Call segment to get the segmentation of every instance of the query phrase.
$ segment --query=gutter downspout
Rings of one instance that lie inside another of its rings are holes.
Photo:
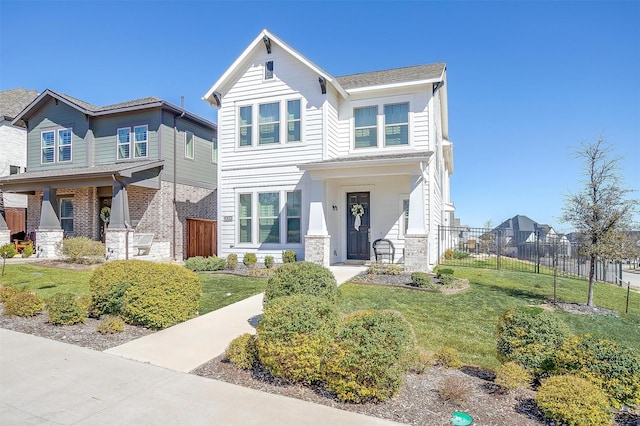
[[[173,161],[173,201],[172,199],[173,207],[172,232],[172,251],[171,255],[173,260],[176,261],[176,239],[177,241],[176,233],[177,211],[177,196],[176,198],[177,190],[177,119],[185,116],[185,110],[179,116],[174,114],[173,127],[174,132]]]

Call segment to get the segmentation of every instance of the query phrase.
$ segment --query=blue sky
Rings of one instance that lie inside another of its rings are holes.
[[[570,148],[603,135],[622,158],[621,169],[627,188],[640,190],[640,1],[430,2],[270,2],[138,1],[44,2],[0,0],[0,90],[22,87],[41,91],[49,88],[100,106],[153,95],[179,105],[183,95],[186,109],[216,122],[215,110],[200,98],[263,28],[268,28],[287,43],[334,76],[374,70],[445,61],[448,65],[450,138],[454,144],[454,167],[451,185],[457,215],[465,225],[481,226],[490,219],[495,225],[519,213],[562,230],[570,229],[559,221],[565,194],[578,189],[581,169]]]

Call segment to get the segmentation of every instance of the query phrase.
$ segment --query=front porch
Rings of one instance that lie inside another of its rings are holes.
[[[372,243],[380,239],[390,240],[396,250],[391,262],[404,264],[407,271],[430,271],[437,261],[437,256],[432,252],[436,245],[430,243],[430,231],[427,226],[430,216],[429,184],[427,174],[430,152],[411,152],[365,157],[355,157],[303,164],[297,167],[306,172],[310,181],[309,224],[305,239],[305,259],[326,266],[341,263],[376,261]]]

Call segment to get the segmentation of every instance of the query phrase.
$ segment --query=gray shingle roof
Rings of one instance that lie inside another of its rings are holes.
[[[163,101],[155,97],[149,97],[138,99],[128,101],[105,106],[96,106],[65,94],[54,92],[59,96],[71,103],[84,109],[95,113],[100,112],[105,112],[125,108],[145,105],[148,104],[159,103]]]
[[[5,119],[10,121],[38,96],[38,92],[34,90],[27,90],[22,88],[3,91],[0,91],[0,118]]]
[[[440,78],[446,67],[446,63],[442,62],[441,63],[413,66],[363,73],[335,77],[339,84],[346,90],[357,88],[374,86],[397,83],[401,83],[413,81]]]

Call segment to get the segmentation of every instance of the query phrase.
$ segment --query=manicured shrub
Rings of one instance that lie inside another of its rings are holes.
[[[297,262],[285,264],[276,269],[274,275],[269,278],[265,291],[264,302],[266,304],[277,298],[297,294],[304,294],[323,298],[333,303],[337,302],[337,284],[334,276],[328,269],[316,264],[308,262]]]
[[[8,286],[0,286],[0,302],[3,303],[9,298],[13,296],[18,293],[19,293],[19,290],[14,287]]]
[[[410,371],[417,374],[421,374],[428,370],[432,365],[436,364],[434,352],[426,352],[423,348],[418,348],[417,353],[415,359],[413,363],[410,367]]]
[[[348,315],[344,319],[331,355],[327,360],[324,373],[327,388],[336,394],[341,401],[360,402],[370,400],[384,401],[392,397],[402,386],[404,377],[411,366],[415,364],[416,356],[415,339],[410,325],[399,313],[390,311],[360,311]]]
[[[440,277],[444,275],[454,275],[454,270],[449,268],[437,268],[434,272],[436,273],[438,277]]]
[[[248,333],[245,333],[232,341],[226,349],[225,354],[226,358],[238,368],[248,370],[253,367],[257,360],[256,336]]]
[[[468,258],[470,255],[468,252],[459,250],[455,250],[453,254],[453,258],[457,260]]]
[[[201,287],[198,275],[178,265],[157,263],[134,260],[135,261],[113,261],[101,266],[94,271],[90,281],[94,309],[101,314],[121,315],[126,322],[155,329],[167,327],[194,317],[198,312]]]
[[[37,296],[33,293],[28,291],[21,291],[4,300],[3,311],[4,315],[11,316],[29,317],[35,315],[44,309],[44,302]]]
[[[195,272],[210,271],[216,271],[224,269],[226,265],[226,261],[214,255],[209,257],[196,256],[190,258],[185,261],[185,266],[186,268]]]
[[[32,243],[26,245],[22,252],[22,257],[24,258],[28,258],[32,256],[34,252],[34,248]]]
[[[445,377],[445,379],[438,385],[437,390],[441,399],[447,402],[457,405],[463,405],[469,398],[471,391],[467,381],[460,377]]]
[[[70,325],[84,322],[87,316],[87,309],[80,301],[76,295],[69,293],[56,293],[45,302],[49,317],[49,323],[57,325]]]
[[[258,356],[263,366],[274,376],[281,377],[293,382],[313,383],[321,379],[321,367],[337,332],[339,317],[336,304],[322,298],[301,294],[284,297],[280,297],[264,307],[264,313],[257,328],[257,342]]]
[[[296,254],[294,251],[290,250],[285,250],[282,255],[283,263],[291,263],[296,262],[297,258]]]
[[[254,267],[257,262],[257,257],[255,253],[245,253],[243,257],[243,264],[246,266],[250,268]]]
[[[366,270],[366,274],[373,275],[398,275],[403,272],[403,268],[399,265],[395,264],[384,264],[375,262],[370,265]]]
[[[445,249],[444,257],[445,259],[450,260],[454,258],[454,250],[452,249],[447,249],[446,251]]]
[[[607,397],[600,389],[585,379],[569,375],[562,375],[552,377],[542,383],[538,390],[536,397],[536,403],[544,415],[548,418],[568,426],[595,426],[610,425],[612,421],[612,416],[609,410]]]
[[[430,274],[422,272],[413,272],[411,275],[412,285],[420,288],[435,289],[436,285],[432,283],[432,279]]]
[[[459,357],[458,351],[454,348],[446,346],[444,346],[436,351],[435,356],[436,363],[442,366],[449,368],[453,368],[458,369],[462,367],[462,363]]]
[[[265,267],[269,269],[273,267],[274,263],[274,257],[269,255],[267,255],[266,257],[265,255],[264,261]]]
[[[102,334],[113,334],[123,332],[125,327],[125,323],[123,319],[119,317],[109,315],[104,318],[97,326],[97,331]]]
[[[632,406],[640,403],[640,357],[638,352],[621,347],[615,342],[603,339],[597,339],[590,335],[574,336],[566,340],[559,350],[555,353],[553,374],[570,374],[585,378],[601,389],[609,396],[611,404],[616,407],[623,405]]]
[[[497,348],[498,359],[502,362],[515,361],[538,376],[552,367],[553,354],[561,345],[569,333],[565,325],[555,316],[551,313],[538,308],[510,308],[499,318],[496,330]]]
[[[522,388],[528,387],[532,378],[530,373],[522,366],[512,361],[510,361],[501,365],[501,366],[496,373],[495,383],[501,387],[504,391],[509,392]]]
[[[0,247],[0,257],[5,258],[13,258],[17,253],[15,249],[15,245],[12,243],[8,243],[1,246]]]
[[[73,237],[69,238],[63,239],[59,246],[59,248],[63,256],[71,262],[85,264],[99,263],[105,261],[106,248],[105,244],[99,241],[95,241],[85,237]]]
[[[238,261],[237,254],[232,253],[227,256],[226,265],[226,269],[231,270],[236,270],[238,266]]]

